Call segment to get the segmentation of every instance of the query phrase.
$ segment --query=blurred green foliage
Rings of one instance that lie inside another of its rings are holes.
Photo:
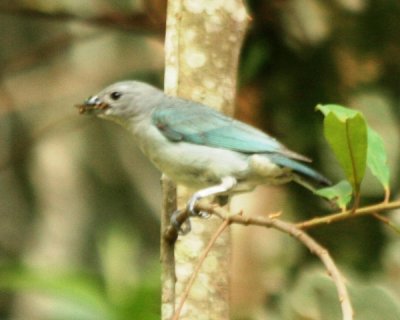
[[[286,320],[297,319],[315,319],[334,320],[342,318],[339,302],[337,296],[336,289],[327,275],[323,274],[316,268],[310,268],[302,271],[297,281],[291,289],[286,293],[284,301],[282,303],[282,319]],[[354,320],[370,320],[381,319],[394,320],[400,318],[400,307],[398,302],[392,294],[382,287],[365,282],[361,283],[354,277],[352,277],[352,284],[349,285],[349,290],[355,311]]]
[[[49,272],[16,266],[2,267],[0,273],[0,290],[23,294],[31,293],[45,297],[51,297],[55,300],[51,302],[57,307],[47,319],[71,319],[122,320],[131,319],[133,314],[141,319],[159,319],[160,315],[159,304],[160,306],[159,295],[160,288],[157,281],[158,273],[154,272],[150,277],[143,278],[138,286],[130,286],[125,283],[122,288],[124,293],[117,296],[111,293],[104,282],[108,279],[103,279],[100,275],[96,276],[92,274],[80,272],[76,273],[58,273],[53,270]]]

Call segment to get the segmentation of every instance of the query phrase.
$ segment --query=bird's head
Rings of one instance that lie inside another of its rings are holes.
[[[149,114],[157,106],[164,95],[162,91],[152,86],[142,82],[134,81],[124,81],[115,83],[107,87],[95,95],[90,97],[82,104],[76,106],[81,114],[89,114],[96,115],[100,117],[118,121],[125,121],[137,118],[139,116]]]

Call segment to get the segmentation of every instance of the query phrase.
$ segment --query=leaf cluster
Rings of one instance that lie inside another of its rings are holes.
[[[315,108],[324,114],[324,134],[338,161],[345,174],[346,179],[341,181],[333,186],[317,190],[316,194],[336,202],[339,207],[344,211],[353,198],[354,202],[353,208],[356,209],[359,203],[361,184],[364,178],[367,167],[371,172],[380,182],[385,192],[385,201],[388,201],[390,193],[389,182],[390,184],[390,173],[387,161],[387,156],[383,141],[379,134],[369,126],[363,114],[359,111],[334,104],[329,104],[325,105],[319,105]]]

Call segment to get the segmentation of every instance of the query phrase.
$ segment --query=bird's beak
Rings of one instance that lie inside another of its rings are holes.
[[[106,110],[109,106],[108,104],[102,101],[99,97],[95,96],[90,96],[83,104],[75,105],[78,109],[80,114],[84,114],[85,113],[89,114],[93,113],[97,113],[100,111]]]

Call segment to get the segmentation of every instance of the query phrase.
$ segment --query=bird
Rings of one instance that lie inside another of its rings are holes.
[[[176,183],[196,190],[187,203],[185,210],[192,216],[208,216],[203,212],[196,212],[196,204],[200,199],[208,197],[217,197],[221,203],[226,203],[232,195],[251,191],[260,184],[279,185],[293,181],[311,190],[332,184],[328,179],[307,165],[310,159],[290,149],[268,134],[250,125],[228,116],[204,104],[179,97],[170,96],[152,85],[137,80],[128,80],[114,83],[77,105],[80,114],[94,115],[118,123],[132,133],[133,139],[148,159],[163,173]],[[179,210],[172,217],[183,211]],[[171,222],[177,226],[176,221]]]

